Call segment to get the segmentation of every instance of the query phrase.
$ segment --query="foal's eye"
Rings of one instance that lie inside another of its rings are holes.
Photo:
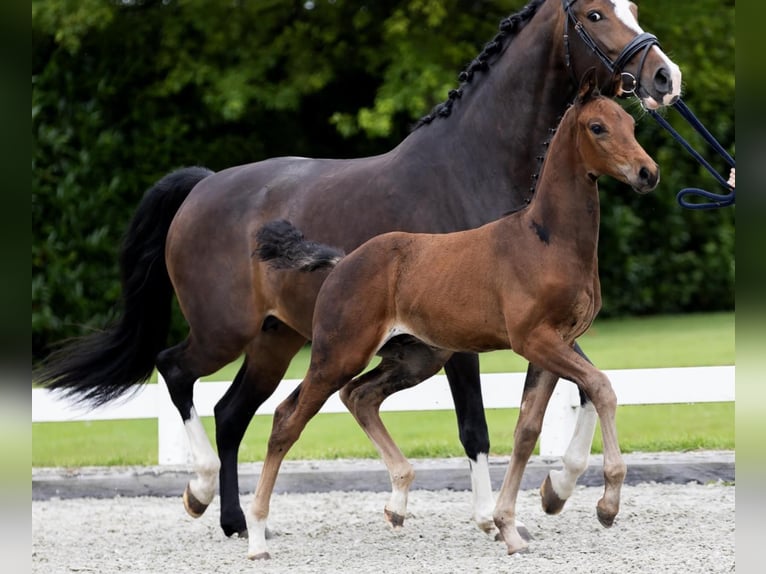
[[[599,135],[605,132],[605,130],[601,124],[592,124],[590,127],[591,132],[596,135]]]
[[[602,16],[600,12],[593,10],[595,11],[592,11],[587,14],[587,18],[592,22],[597,22],[601,20]]]

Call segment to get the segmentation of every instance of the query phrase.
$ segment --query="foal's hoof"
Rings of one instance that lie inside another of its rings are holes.
[[[269,552],[263,552],[253,555],[248,555],[249,560],[267,560],[271,559]]]
[[[194,518],[199,518],[204,513],[208,506],[209,505],[201,503],[191,492],[189,484],[187,484],[183,494],[183,501],[185,509],[190,516]]]
[[[550,515],[555,515],[559,513],[563,510],[566,500],[559,497],[555,492],[549,474],[545,479],[540,488],[541,501],[544,512]]]
[[[393,529],[398,529],[403,526],[405,517],[403,515],[393,512],[386,508],[384,511],[385,520],[390,524]]]
[[[606,528],[609,528],[613,526],[616,515],[616,512],[608,512],[601,507],[600,502],[597,506],[597,517],[601,525]]]

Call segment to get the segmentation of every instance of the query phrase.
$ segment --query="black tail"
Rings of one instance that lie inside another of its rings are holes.
[[[174,216],[195,185],[214,172],[202,167],[190,167],[177,170],[165,176],[146,192],[134,216],[124,240],[120,255],[120,262],[123,302],[122,314],[114,324],[105,330],[67,342],[48,357],[32,377],[34,381],[50,389],[57,390],[78,402],[97,406],[122,396],[137,384],[146,382],[154,369],[156,356],[166,345],[170,325],[172,288],[167,272],[164,256],[166,236]]]
[[[301,232],[288,221],[284,220],[278,220],[267,223],[258,231],[256,238],[258,245],[257,253],[260,260],[270,262],[272,267],[278,269],[297,269],[301,271],[311,271],[334,267],[344,256],[343,251],[326,245],[306,240]]]

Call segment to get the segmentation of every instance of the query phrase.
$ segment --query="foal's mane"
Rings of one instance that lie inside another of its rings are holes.
[[[532,0],[518,12],[501,20],[499,27],[499,31],[493,39],[485,45],[482,51],[458,76],[460,83],[458,88],[450,90],[447,100],[435,106],[430,113],[424,116],[415,124],[413,131],[424,125],[428,125],[436,118],[447,118],[451,113],[454,101],[463,95],[463,87],[472,81],[476,72],[488,72],[490,68],[490,58],[495,55],[501,53],[518,33],[532,18],[545,0]]]

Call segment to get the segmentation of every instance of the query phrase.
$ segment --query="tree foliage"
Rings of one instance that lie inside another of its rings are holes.
[[[33,356],[40,357],[52,342],[107,324],[120,300],[116,253],[123,233],[143,191],[164,174],[179,166],[196,164],[218,169],[280,155],[354,157],[383,152],[401,140],[415,122],[457,85],[457,74],[495,34],[499,19],[523,6],[524,1],[398,0],[384,1],[186,0],[32,0],[32,124],[34,145],[32,163],[32,310]],[[649,117],[639,120],[637,138],[662,166],[662,184],[652,196],[638,197],[613,184],[602,184],[602,235],[600,256],[606,315],[734,308],[734,209],[705,212],[684,211],[675,203],[674,192],[683,187],[716,185]],[[689,3],[646,1],[641,4],[641,25],[656,34],[685,74],[685,101],[728,149],[734,148],[734,3],[711,0]],[[669,112],[668,117],[699,150],[705,145]],[[175,336],[181,337],[185,325],[177,319]]]

